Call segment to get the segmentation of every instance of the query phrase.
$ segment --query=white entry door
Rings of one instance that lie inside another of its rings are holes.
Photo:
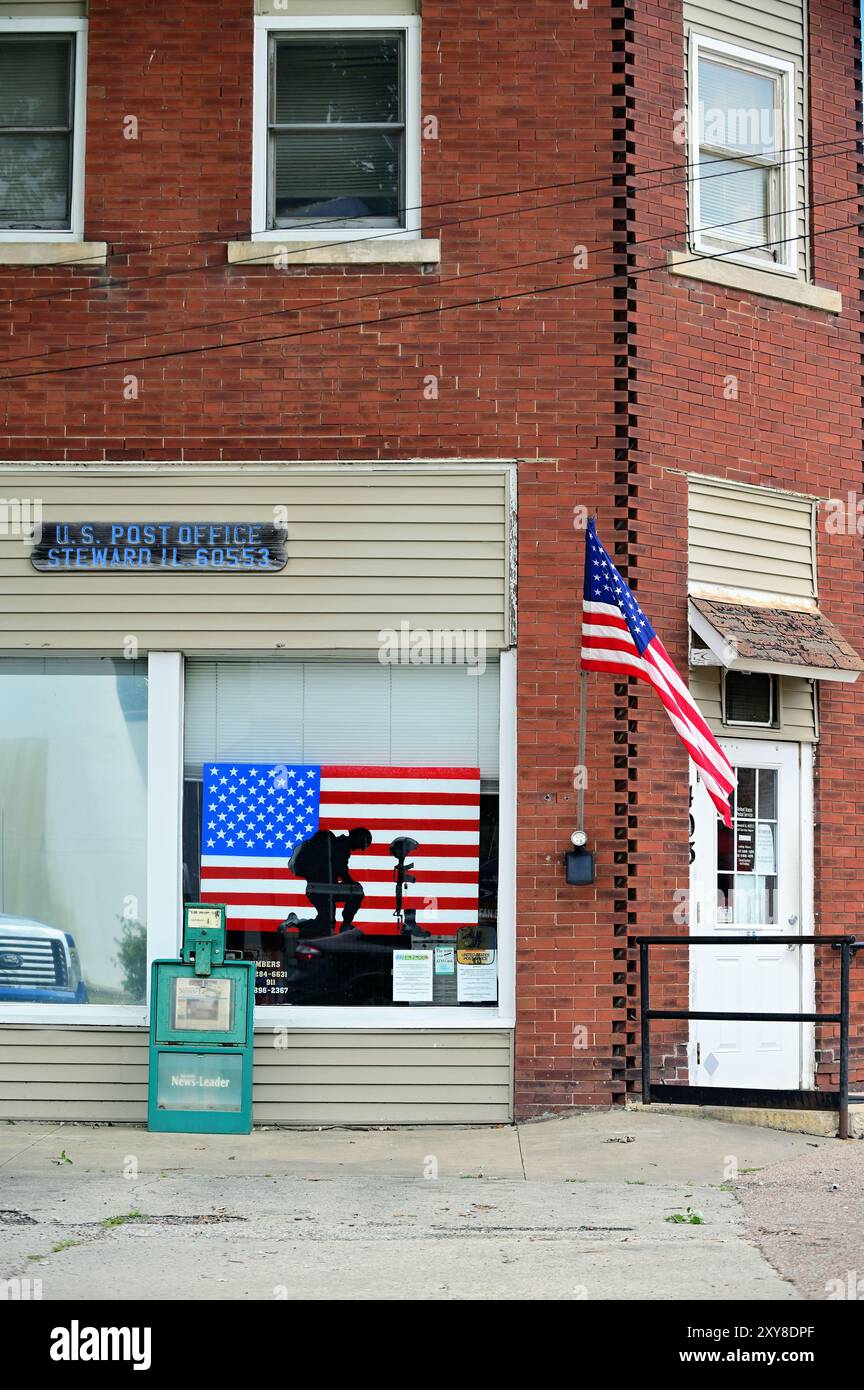
[[[797,936],[803,933],[802,915],[802,784],[800,744],[745,741],[722,743],[738,777],[731,832],[720,821],[700,782],[692,790],[693,828],[690,928],[693,935],[731,935],[751,940],[770,935]],[[811,1029],[796,1023],[695,1021],[691,1022],[690,1083],[701,1086],[794,1089],[810,1085]],[[808,964],[800,947],[769,945],[693,946],[690,952],[692,1010],[794,1012],[813,1007],[803,1001]]]

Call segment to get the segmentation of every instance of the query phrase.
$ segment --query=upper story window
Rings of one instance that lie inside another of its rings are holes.
[[[288,234],[327,242],[419,230],[419,18],[390,15],[371,19],[343,15],[308,19],[267,16],[256,19],[256,110],[254,164],[253,233],[283,238]]]
[[[28,239],[56,239],[80,235],[83,229],[84,20],[59,18],[48,20],[0,20],[0,237],[7,239],[27,233]]]
[[[692,249],[763,269],[797,274],[799,255],[797,238],[795,180],[794,65],[790,62],[694,35],[691,44],[690,86],[691,90],[690,129],[692,178],[690,212]]]

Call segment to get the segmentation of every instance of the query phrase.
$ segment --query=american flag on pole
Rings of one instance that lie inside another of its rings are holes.
[[[406,885],[403,907],[417,909],[417,924],[436,934],[454,934],[459,927],[478,924],[480,774],[477,768],[426,768],[233,763],[209,763],[204,766],[201,847],[201,900],[226,904],[228,929],[273,932],[291,911],[308,918],[315,914],[305,894],[305,881],[292,874],[287,865],[296,846],[320,828],[343,834],[354,826],[366,826],[374,838],[369,850],[352,855],[348,872],[363,886],[365,898],[353,924],[372,934],[396,934],[394,869],[397,863],[387,848],[394,837],[411,836],[420,846],[409,857],[417,883]]]
[[[586,545],[581,664],[582,669],[638,677],[653,686],[694,763],[723,824],[731,826],[731,796],[736,784],[735,775],[659,638],[598,538],[593,518],[588,524]]]

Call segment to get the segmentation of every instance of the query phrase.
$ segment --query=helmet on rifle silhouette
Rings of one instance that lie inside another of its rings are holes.
[[[419,847],[419,843],[410,837],[404,836],[395,838],[389,845],[389,852],[398,860],[403,860],[412,853]]]

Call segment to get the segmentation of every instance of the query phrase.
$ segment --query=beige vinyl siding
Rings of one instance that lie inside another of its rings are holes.
[[[697,667],[690,670],[688,683],[691,693],[714,734],[721,737],[739,739],[756,739],[812,743],[818,741],[818,718],[815,683],[796,677],[779,676],[779,727],[773,728],[722,724],[722,673],[718,667]]]
[[[274,14],[287,19],[293,15],[310,16],[355,15],[377,17],[389,14],[420,14],[420,0],[255,0],[255,14]]]
[[[0,18],[14,17],[31,19],[45,17],[85,17],[87,13],[87,0],[10,0],[6,3],[0,3]]]
[[[44,529],[57,521],[270,521],[277,506],[286,508],[289,564],[278,574],[36,573],[29,564],[28,549],[19,539],[0,535],[0,580],[5,600],[0,617],[0,650],[122,650],[129,635],[137,638],[140,649],[377,653],[379,632],[407,621],[412,627],[484,631],[489,650],[509,645],[508,563],[509,477],[506,467],[439,470],[429,466],[362,468],[215,467],[161,469],[150,467],[3,469],[3,497],[42,498]]]
[[[690,479],[688,508],[690,593],[775,597],[802,606],[814,606],[816,594],[816,572],[814,534],[814,504],[811,499],[780,492],[713,481]]]
[[[287,1125],[506,1123],[512,1118],[512,1034],[507,1031],[412,1031],[314,1030],[283,1033],[272,1029],[256,1032],[252,1114],[256,1124]],[[148,1030],[79,1025],[64,1027],[3,1025],[0,1029],[0,1119],[147,1123]]]
[[[809,184],[804,148],[809,143],[807,69],[807,13],[805,0],[748,0],[747,4],[734,0],[684,0],[685,53],[689,52],[690,37],[693,33],[794,62],[796,77],[795,106],[795,129],[790,140],[785,143],[794,147],[781,156],[784,160],[796,158],[796,198],[798,206],[799,256],[799,276],[809,278],[808,212]]]

